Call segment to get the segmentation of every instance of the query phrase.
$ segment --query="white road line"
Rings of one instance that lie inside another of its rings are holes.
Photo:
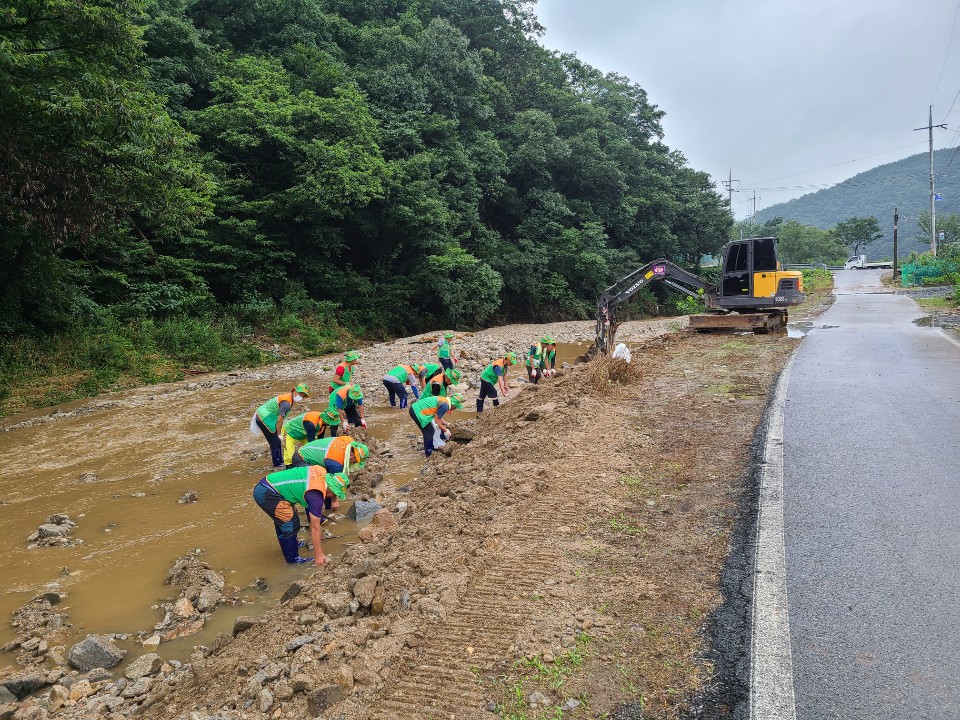
[[[786,580],[783,512],[783,471],[784,409],[794,355],[784,369],[778,381],[771,407],[761,470],[752,615],[750,700],[750,717],[756,720],[792,720],[796,719]]]

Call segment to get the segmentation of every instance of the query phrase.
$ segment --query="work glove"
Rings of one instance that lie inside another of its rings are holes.
[[[366,419],[361,419],[361,426],[365,429],[367,428],[367,424],[365,420]]]

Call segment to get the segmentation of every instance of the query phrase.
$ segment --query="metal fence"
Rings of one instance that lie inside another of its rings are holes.
[[[960,272],[960,264],[953,262],[943,261],[932,264],[905,264],[901,266],[901,281],[902,287],[906,287],[941,282],[946,282],[945,274]]]

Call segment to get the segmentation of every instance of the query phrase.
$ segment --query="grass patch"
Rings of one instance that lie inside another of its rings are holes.
[[[0,351],[0,417],[121,389],[179,380],[193,374],[257,366],[287,358],[333,351],[346,345],[350,337],[340,329],[308,318],[292,318],[288,313],[260,328],[244,323],[236,316],[209,318],[185,317],[124,322],[111,318],[96,326],[78,328],[57,334],[20,337],[6,344]]]
[[[554,705],[547,708],[531,709],[529,699],[534,691],[551,691],[555,693],[563,688],[569,679],[582,667],[588,658],[591,636],[584,631],[576,634],[574,647],[548,661],[541,656],[515,661],[509,674],[501,676],[496,683],[500,698],[496,711],[502,720],[560,720],[563,716],[561,705]],[[582,703],[581,707],[589,710],[588,699],[584,692],[575,697]]]
[[[834,280],[832,271],[827,270],[812,268],[802,270],[804,289],[804,293],[810,293],[832,289]]]
[[[955,300],[948,298],[920,298],[915,301],[922,307],[929,310],[951,310],[957,307],[957,304]]]

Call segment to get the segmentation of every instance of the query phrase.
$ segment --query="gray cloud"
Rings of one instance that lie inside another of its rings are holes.
[[[736,217],[748,215],[755,189],[760,208],[836,183],[869,168],[926,150],[926,133],[911,130],[927,124],[927,105],[934,104],[934,122],[947,122],[951,130],[935,134],[935,148],[955,146],[960,138],[960,20],[950,39],[959,0],[876,1],[694,0],[655,3],[644,0],[539,0],[536,11],[547,31],[542,41],[547,47],[573,53],[598,68],[626,75],[647,90],[650,100],[664,111],[665,142],[685,155],[693,167],[709,172],[719,185],[731,167],[742,191],[733,196]]]

